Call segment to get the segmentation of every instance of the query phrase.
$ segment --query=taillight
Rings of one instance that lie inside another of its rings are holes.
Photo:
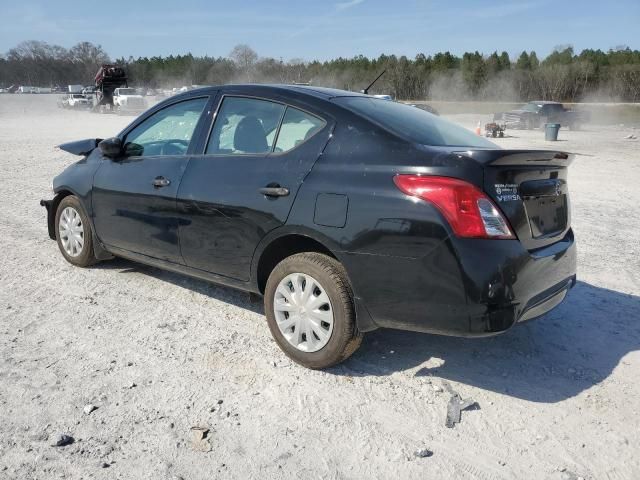
[[[411,175],[395,175],[394,182],[399,189],[406,194],[417,197],[430,202],[436,206],[444,216],[457,236],[467,238],[486,238],[509,239],[515,238],[506,220],[493,202],[479,188],[463,180],[447,177]]]

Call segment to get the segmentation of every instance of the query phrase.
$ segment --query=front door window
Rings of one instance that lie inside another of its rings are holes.
[[[125,138],[125,152],[127,156],[165,156],[186,155],[188,147],[199,119],[208,99],[207,97],[194,99],[171,105],[157,112],[137,126]]]

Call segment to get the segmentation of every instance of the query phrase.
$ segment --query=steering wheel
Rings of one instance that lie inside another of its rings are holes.
[[[189,144],[187,140],[175,139],[162,143],[160,151],[160,155],[181,155],[185,154]]]

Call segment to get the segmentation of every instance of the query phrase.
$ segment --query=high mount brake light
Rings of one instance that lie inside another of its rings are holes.
[[[406,194],[428,201],[435,205],[448,221],[456,236],[466,238],[513,239],[515,238],[506,220],[499,210],[487,195],[475,186],[463,180],[447,177],[411,175],[395,175],[394,182],[399,189]]]

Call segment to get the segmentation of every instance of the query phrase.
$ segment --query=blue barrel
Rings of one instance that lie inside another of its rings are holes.
[[[557,141],[558,139],[558,135],[561,125],[562,124],[552,123],[546,123],[545,126],[545,140],[548,141]]]

